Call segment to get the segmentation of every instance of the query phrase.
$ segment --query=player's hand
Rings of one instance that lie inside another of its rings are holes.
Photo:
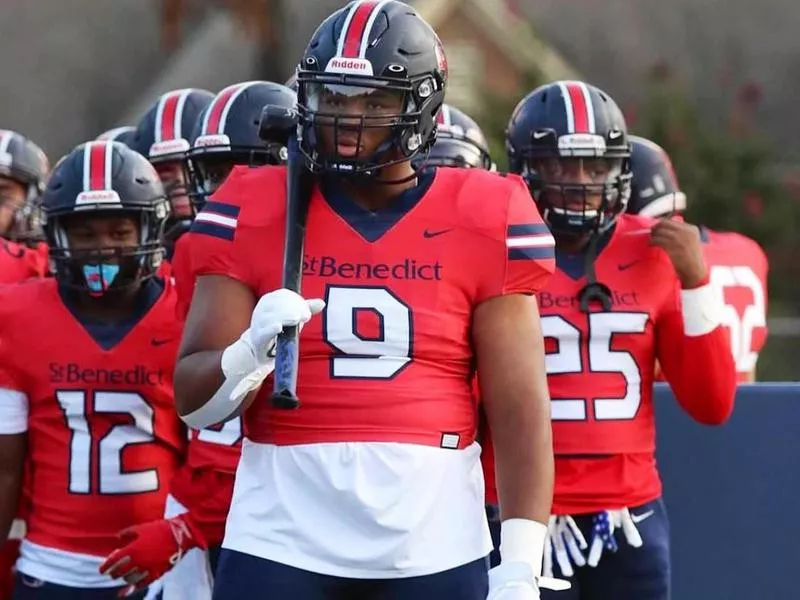
[[[99,568],[100,573],[111,577],[124,579],[129,585],[121,590],[120,596],[124,597],[135,589],[143,589],[161,577],[175,565],[187,551],[193,548],[207,549],[207,545],[202,534],[189,515],[185,514],[169,519],[164,519],[141,524],[123,530],[118,536],[123,545],[112,552]]]
[[[708,271],[703,254],[700,235],[698,227],[680,220],[666,218],[661,220],[652,228],[650,244],[662,248],[668,255],[672,263],[684,289],[690,289],[700,286],[708,276]]]
[[[325,305],[323,299],[313,299],[307,300],[295,292],[282,288],[266,294],[260,298],[253,312],[249,330],[250,340],[255,350],[257,361],[261,364],[265,363],[267,357],[274,347],[277,336],[288,326],[301,326],[309,321],[312,316],[322,311]]]
[[[536,579],[531,566],[523,562],[501,562],[501,564],[489,570],[489,588],[487,600],[540,600],[540,594]]]
[[[573,565],[580,567],[587,565],[582,551],[589,548],[585,538],[573,518],[568,515],[563,516],[551,516],[548,525],[548,532],[545,545],[543,564],[543,575],[553,577],[553,556],[559,567],[561,574],[566,577],[572,577],[574,573]]]
[[[603,511],[594,516],[593,529],[594,534],[590,545],[587,562],[590,567],[596,567],[604,551],[616,552],[618,548],[615,531],[621,530],[628,544],[636,548],[643,546],[643,541],[627,507],[622,509]]]
[[[568,581],[549,577],[536,577],[530,564],[520,561],[504,562],[489,570],[489,588],[487,600],[540,600],[540,588],[558,591],[570,589],[571,585]]]
[[[287,326],[297,326],[301,327],[324,308],[325,302],[320,299],[307,300],[295,292],[283,288],[266,294],[260,298],[252,314],[250,327],[241,335],[240,339],[225,350],[222,357],[221,368],[226,377],[239,380],[230,394],[230,400],[234,403],[239,403],[252,391],[257,389],[274,369],[274,360],[273,352],[278,334]]]

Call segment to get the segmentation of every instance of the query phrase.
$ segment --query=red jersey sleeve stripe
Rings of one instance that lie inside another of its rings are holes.
[[[544,223],[531,223],[529,224],[512,224],[507,227],[507,235],[508,237],[537,234],[550,234],[549,227]]]
[[[508,260],[546,260],[555,258],[555,249],[552,245],[548,247],[531,247],[509,248],[508,251]]]

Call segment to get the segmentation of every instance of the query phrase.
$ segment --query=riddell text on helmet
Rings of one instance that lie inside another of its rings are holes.
[[[332,57],[329,61],[326,67],[325,71],[331,73],[353,74],[357,75],[372,76],[373,74],[372,64],[367,59]]]

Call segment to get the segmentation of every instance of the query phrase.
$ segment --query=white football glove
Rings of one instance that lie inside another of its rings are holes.
[[[312,316],[322,311],[325,305],[323,299],[313,299],[307,300],[295,292],[282,288],[266,294],[260,298],[252,314],[250,327],[244,331],[238,340],[224,351],[221,362],[221,367],[226,379],[239,381],[229,396],[232,402],[238,402],[251,391],[259,387],[264,380],[274,369],[274,358],[273,353],[277,337],[286,326],[302,326],[310,320]]]
[[[614,530],[621,529],[629,545],[636,548],[641,547],[644,543],[627,507],[619,510],[610,510],[599,513],[593,518],[593,536],[589,551],[587,562],[589,566],[594,567],[598,564],[604,550],[615,552],[618,548]]]
[[[532,567],[527,563],[518,561],[503,563],[489,570],[489,592],[486,600],[540,600],[540,593]]]
[[[500,545],[501,563],[489,571],[489,591],[486,600],[540,600],[539,588],[558,590],[570,589],[571,585],[568,581],[538,576],[542,568],[542,558],[548,527],[542,523],[526,519],[514,518],[504,520],[501,524],[501,541]]]
[[[574,520],[570,515],[564,516],[551,516],[548,525],[548,533],[546,541],[543,562],[543,574],[548,577],[553,577],[553,556],[562,574],[566,578],[574,575],[573,565],[581,567],[586,565],[586,560],[581,550],[587,550],[588,545],[582,533]]]
[[[540,600],[540,588],[556,591],[570,590],[571,585],[569,581],[548,577],[539,577],[534,574],[532,566],[528,562],[515,561],[503,563],[489,570],[489,592],[486,600]]]

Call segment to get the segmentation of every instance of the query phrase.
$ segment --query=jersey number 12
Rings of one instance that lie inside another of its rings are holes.
[[[64,414],[71,433],[69,460],[69,492],[76,494],[92,494],[92,473],[97,472],[96,494],[132,494],[158,491],[159,483],[157,469],[151,469],[125,473],[122,468],[122,450],[132,445],[152,442],[154,438],[154,410],[139,393],[131,392],[97,391],[91,394],[80,390],[61,390],[56,392],[56,398]],[[132,419],[133,423],[113,425],[101,439],[93,439],[87,414],[103,413],[127,415]]]

